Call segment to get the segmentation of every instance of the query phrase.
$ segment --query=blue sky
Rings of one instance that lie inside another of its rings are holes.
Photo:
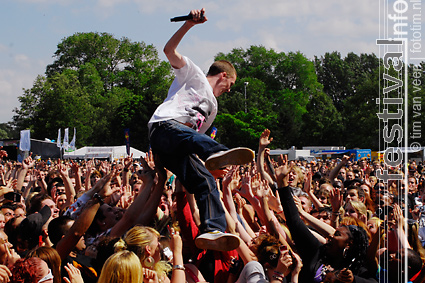
[[[178,51],[188,56],[204,70],[212,63],[213,57],[219,52],[228,52],[234,48],[247,48],[252,45],[262,45],[280,52],[300,51],[310,58],[316,55],[322,55],[326,52],[339,51],[344,57],[348,52],[363,53],[378,53],[375,42],[379,34],[379,5],[378,1],[360,0],[352,1],[330,0],[315,1],[311,0],[271,0],[267,1],[239,0],[229,1],[217,0],[213,1],[123,0],[2,0],[0,23],[2,27],[0,42],[0,123],[10,121],[13,115],[12,109],[19,106],[18,97],[23,93],[22,89],[31,87],[37,75],[43,75],[47,65],[53,62],[53,55],[59,42],[64,38],[78,32],[106,32],[112,34],[117,38],[126,37],[133,41],[142,41],[148,44],[153,44],[160,52],[160,58],[166,60],[161,51],[165,43],[181,24],[169,22],[170,17],[188,14],[190,10],[205,7],[208,20],[205,24],[196,26],[182,41]]]

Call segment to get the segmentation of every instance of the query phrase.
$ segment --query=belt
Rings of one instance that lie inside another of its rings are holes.
[[[187,120],[183,118],[185,117],[180,117],[182,118],[170,119],[177,122],[188,127],[196,130],[195,126],[191,123],[187,121],[181,121],[183,120]]]
[[[179,123],[192,129],[196,130],[195,126],[192,124],[188,122],[185,122],[185,123],[176,119],[171,119],[169,120],[161,121],[153,123],[150,128],[149,135],[149,139],[150,139],[153,133],[156,129],[156,127],[160,125],[161,122],[172,121]]]

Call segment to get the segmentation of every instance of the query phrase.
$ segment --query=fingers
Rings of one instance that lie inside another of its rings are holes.
[[[292,257],[289,252],[289,250],[283,250],[285,251],[281,251],[281,255],[280,259],[282,262],[287,268],[292,265],[293,261],[292,262]]]
[[[10,276],[11,278],[12,274],[8,268],[4,265],[0,265],[0,281],[1,283],[5,283],[10,281]]]
[[[205,9],[203,8],[200,10],[193,10],[189,13],[192,15],[192,21],[197,22],[205,22],[207,20],[205,16]]]

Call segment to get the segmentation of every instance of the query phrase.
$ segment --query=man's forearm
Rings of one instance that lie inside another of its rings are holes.
[[[176,51],[177,47],[185,35],[195,24],[190,21],[186,21],[176,32],[169,40],[166,44],[164,48],[164,52],[173,68],[179,69],[185,66],[186,62],[184,61],[183,56],[179,53]]]

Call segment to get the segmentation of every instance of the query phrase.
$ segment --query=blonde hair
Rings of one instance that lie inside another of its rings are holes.
[[[360,214],[359,217],[364,215],[366,218],[366,222],[368,219],[368,214],[367,209],[364,203],[363,203],[359,201],[350,201],[345,205],[351,204],[351,206],[355,209],[358,214]],[[345,210],[345,207],[344,208]]]
[[[303,173],[301,168],[299,166],[295,165],[293,165],[290,170],[290,171],[294,170],[296,173],[298,177],[298,182],[297,187],[303,188],[302,187],[304,183],[304,173]]]
[[[382,223],[384,221],[379,218],[374,216],[375,217],[371,217],[368,221],[370,221],[376,223],[376,225],[379,227]]]
[[[114,245],[115,251],[119,251],[125,249],[134,252],[137,256],[139,258],[140,262],[144,268],[148,268],[144,264],[145,259],[149,256],[146,251],[146,246],[150,245],[155,238],[159,238],[160,234],[154,229],[150,227],[142,226],[135,226],[128,231],[125,235],[122,240],[120,240]],[[155,263],[153,269],[158,273],[159,277],[165,276],[172,269],[170,265],[165,261],[160,261]]]
[[[97,282],[100,283],[133,283],[131,282],[139,283],[137,282],[143,283],[143,269],[139,259],[133,252],[126,250],[120,251],[110,256],[106,261],[102,268],[101,273]]]

